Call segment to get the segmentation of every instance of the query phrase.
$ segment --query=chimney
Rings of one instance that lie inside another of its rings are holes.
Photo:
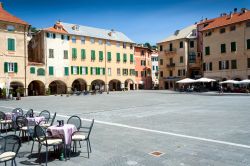
[[[2,8],[3,10],[4,7],[2,2],[0,2],[0,8]]]
[[[242,8],[241,11],[241,13],[243,13],[247,12],[247,9],[246,8]]]
[[[237,8],[234,8],[234,13],[237,13]]]

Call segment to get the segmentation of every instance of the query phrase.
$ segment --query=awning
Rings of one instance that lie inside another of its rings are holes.
[[[208,78],[202,77],[204,78],[201,78],[194,81],[198,82],[215,82],[216,80]]]
[[[195,83],[196,81],[196,80],[188,78],[183,79],[176,82],[178,83],[183,83],[181,84],[190,83]]]

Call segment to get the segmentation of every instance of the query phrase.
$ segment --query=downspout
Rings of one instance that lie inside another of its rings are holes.
[[[106,53],[104,53],[105,57],[104,55],[105,61],[105,88],[104,89],[107,93],[108,95],[109,91],[109,88],[107,82],[107,72],[108,74],[107,67],[107,59],[106,54],[107,54],[106,50],[107,40],[105,40],[104,52]]]
[[[24,96],[27,96],[27,42],[26,33],[26,29],[28,28],[27,34],[28,36],[28,32],[30,28],[30,25],[27,27],[25,24],[24,29],[24,75],[25,73],[24,80],[25,81],[24,88],[25,88],[24,92]]]

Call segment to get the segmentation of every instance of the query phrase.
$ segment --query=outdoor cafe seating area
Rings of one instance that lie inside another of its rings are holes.
[[[24,112],[22,108],[14,108],[11,112],[5,111],[0,111],[0,124],[1,128],[0,135],[0,166],[2,162],[9,165],[17,165],[16,161],[16,157],[17,157],[21,148],[27,148],[26,144],[32,144],[31,149],[29,149],[30,153],[28,155],[29,159],[33,154],[37,154],[37,158],[36,162],[40,164],[42,160],[41,152],[45,153],[45,159],[44,164],[47,165],[49,152],[52,150],[54,159],[65,160],[70,160],[73,153],[78,153],[77,148],[81,148],[86,147],[87,157],[89,158],[91,152],[92,152],[90,140],[90,136],[94,123],[94,119],[91,120],[88,126],[83,126],[81,118],[75,115],[68,118],[67,121],[61,120],[55,120],[57,115],[56,112],[52,114],[49,110],[44,110],[39,113],[35,113],[32,109]],[[38,146],[38,151],[33,149]],[[83,141],[86,144],[82,144]]]

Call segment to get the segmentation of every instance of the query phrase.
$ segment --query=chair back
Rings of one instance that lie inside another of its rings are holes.
[[[8,151],[14,152],[16,153],[15,158],[21,146],[21,141],[20,137],[19,137],[15,135],[8,135],[6,136],[5,136],[1,138],[0,139],[1,140],[0,143],[2,147],[3,152],[10,152]]]
[[[81,127],[81,121],[80,117],[79,117],[75,115],[72,116],[67,120],[67,124],[71,124],[75,125],[75,126],[77,129],[78,131]]]
[[[47,144],[47,139],[45,131],[41,126],[37,125],[36,125],[34,129],[34,136],[33,134],[34,138],[37,138],[37,140],[40,144],[41,143],[45,141],[46,141],[46,146]]]
[[[26,112],[25,117],[31,117],[33,114],[33,109],[30,109]]]
[[[56,112],[55,112],[51,121],[50,125],[51,127],[54,123],[56,116]]]
[[[28,119],[27,121],[26,117],[22,116],[18,116],[16,119],[16,125],[18,129],[19,127],[19,129],[25,126],[28,126]]]
[[[87,137],[88,140],[91,133],[94,123],[94,119],[92,119],[91,125],[90,125]]]
[[[20,108],[16,108],[12,110],[12,113],[19,115],[23,115],[23,110]]]
[[[0,120],[6,120],[6,116],[4,112],[0,111]]]
[[[39,116],[43,116],[45,118],[46,124],[50,119],[50,112],[48,110],[44,110],[40,112]]]

